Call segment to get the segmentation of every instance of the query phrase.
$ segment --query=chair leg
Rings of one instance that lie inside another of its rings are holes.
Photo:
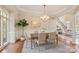
[[[31,50],[32,48],[32,39],[31,41]]]
[[[58,39],[56,39],[56,45],[60,44],[59,43]]]

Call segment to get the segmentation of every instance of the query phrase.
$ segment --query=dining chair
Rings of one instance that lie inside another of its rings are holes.
[[[38,38],[37,43],[39,52],[43,50],[45,50],[45,47],[44,49],[46,42],[46,33],[42,33],[44,32],[38,34]]]
[[[31,33],[30,37],[31,36],[30,40],[31,38],[31,48],[33,48],[33,45],[35,47],[37,43],[38,37],[38,33]]]
[[[39,45],[47,43],[46,42],[46,33],[39,33],[38,35],[38,39],[37,44]]]
[[[56,44],[57,43],[56,34],[55,32],[50,32],[49,35],[48,42],[51,43]]]
[[[25,40],[26,46],[27,49],[29,47],[28,42],[29,44],[29,39],[30,39],[26,32],[24,34],[26,41]]]

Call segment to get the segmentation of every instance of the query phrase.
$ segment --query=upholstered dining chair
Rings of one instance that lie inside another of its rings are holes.
[[[27,49],[28,47],[29,39],[30,39],[26,32],[24,34],[26,41],[25,40],[26,46]]]
[[[55,44],[57,43],[56,34],[55,32],[50,32],[49,35],[48,42]]]
[[[44,32],[38,34],[38,38],[37,42],[38,48],[39,51],[43,50],[44,46],[45,48],[46,40],[46,33],[42,33]]]
[[[39,45],[47,43],[46,42],[46,33],[39,33],[38,35],[38,39],[37,44]]]
[[[31,36],[30,40],[31,38],[31,48],[34,46],[35,47],[37,43],[38,37],[38,33],[31,33],[30,37]]]

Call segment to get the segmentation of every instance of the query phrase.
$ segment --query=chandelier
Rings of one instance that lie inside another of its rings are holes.
[[[50,18],[47,14],[46,9],[46,5],[43,5],[44,10],[43,11],[44,15],[43,13],[43,16],[39,17],[43,20],[48,20]]]

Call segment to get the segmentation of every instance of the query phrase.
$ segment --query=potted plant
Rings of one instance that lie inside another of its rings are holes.
[[[23,31],[22,35],[23,34],[22,36],[24,36],[24,28],[29,25],[27,21],[28,20],[23,19],[21,20],[19,20],[16,24],[17,26],[22,28],[22,33]]]

